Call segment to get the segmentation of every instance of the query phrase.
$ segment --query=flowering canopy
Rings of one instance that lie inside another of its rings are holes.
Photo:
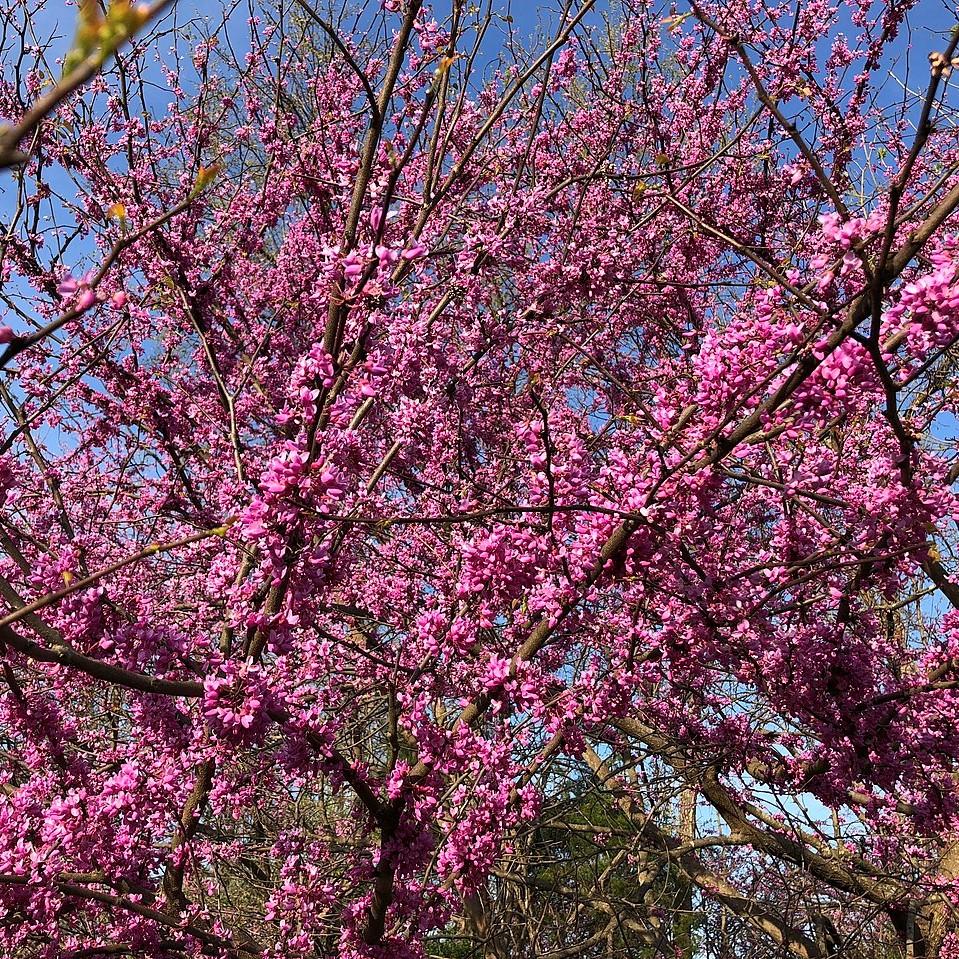
[[[959,144],[951,80],[959,33],[910,35],[915,2],[563,3],[531,34],[492,5],[391,0],[339,7],[298,0],[189,21],[183,9],[81,3],[81,28],[60,82],[23,4],[6,4],[0,142],[3,181],[0,498],[0,952],[10,957],[633,956],[959,957],[959,573],[955,569],[959,308]]]

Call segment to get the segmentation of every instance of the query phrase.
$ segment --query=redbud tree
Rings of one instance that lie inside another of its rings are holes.
[[[18,959],[561,957],[948,959],[959,956],[959,450],[959,160],[955,84],[959,39],[950,11],[915,1],[563,0],[552,6],[452,0],[250,0],[248,5],[80,0],[73,42],[55,22],[61,5],[8,1],[0,6],[0,272],[0,954]]]

